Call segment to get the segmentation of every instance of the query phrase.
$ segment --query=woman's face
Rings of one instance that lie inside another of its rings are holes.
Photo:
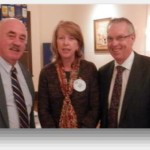
[[[63,60],[68,60],[73,61],[75,58],[75,52],[79,50],[79,45],[77,40],[72,36],[67,33],[66,33],[64,29],[60,28],[58,31],[57,36],[57,46],[58,52],[62,59]]]

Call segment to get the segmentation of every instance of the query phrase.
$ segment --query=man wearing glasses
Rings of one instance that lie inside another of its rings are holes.
[[[132,23],[126,18],[115,18],[110,21],[107,28],[107,38],[108,48],[110,53],[114,59],[114,60],[105,65],[99,69],[99,74],[100,96],[100,112],[101,110],[100,117],[101,123],[100,127],[103,128],[150,128],[150,58],[142,55],[137,54],[132,48],[136,37],[134,27]]]

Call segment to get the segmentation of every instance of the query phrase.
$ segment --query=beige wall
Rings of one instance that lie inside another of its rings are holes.
[[[146,55],[150,56],[150,5],[148,5],[147,16],[147,22],[146,35],[146,47],[145,45],[146,49],[145,47],[146,51]]]
[[[111,4],[106,5],[102,4],[70,5],[66,4],[60,5],[51,5],[53,4],[43,5],[41,4],[39,5],[32,4],[28,5],[28,10],[31,11],[31,18],[32,40],[32,57],[33,73],[34,77],[33,78],[36,92],[37,91],[39,74],[42,67],[42,42],[51,42],[52,34],[55,27],[57,23],[61,20],[70,20],[74,21],[79,24],[83,32],[84,39],[85,45],[85,58],[90,61],[94,62],[97,67],[98,68],[105,64],[113,58],[107,53],[94,53],[94,43],[93,20],[98,19],[110,17],[127,17],[132,21],[135,26],[137,37],[134,47],[135,51],[136,51],[142,54],[146,54],[145,50],[145,46],[146,38],[145,31],[147,23],[147,19],[148,7],[147,5],[109,5]]]

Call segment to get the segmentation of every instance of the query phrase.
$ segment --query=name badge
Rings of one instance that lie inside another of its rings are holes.
[[[73,87],[76,91],[81,92],[85,90],[86,89],[86,85],[85,81],[81,79],[78,79],[74,81],[73,86]]]

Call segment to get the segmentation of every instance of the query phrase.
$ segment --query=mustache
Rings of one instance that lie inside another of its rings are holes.
[[[20,46],[14,44],[14,46],[13,44],[10,48],[10,50],[18,52],[20,51]]]

